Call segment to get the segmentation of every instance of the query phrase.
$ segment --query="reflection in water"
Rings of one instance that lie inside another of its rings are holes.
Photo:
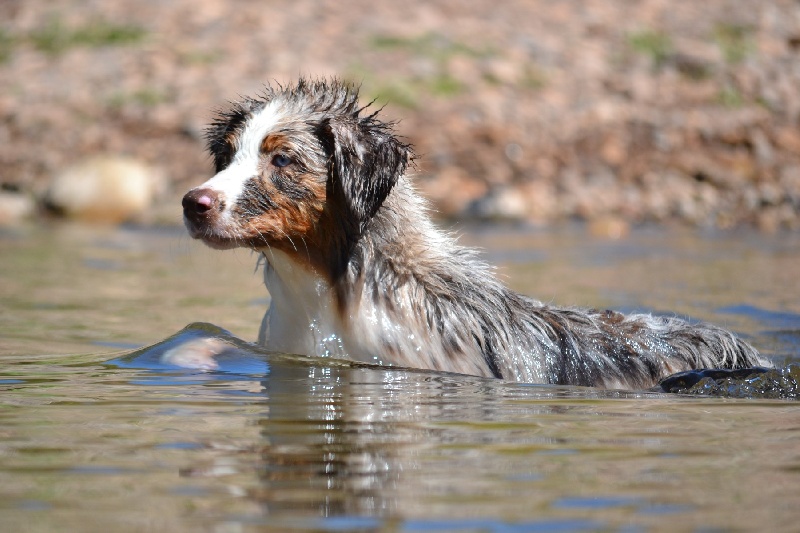
[[[261,486],[250,495],[263,505],[264,516],[272,520],[309,514],[330,520],[345,517],[402,517],[425,520],[429,526],[453,528],[487,528],[491,531],[506,521],[517,522],[524,515],[527,527],[542,521],[532,509],[554,505],[553,494],[542,485],[553,472],[552,456],[579,452],[569,449],[568,440],[546,433],[536,421],[559,417],[575,407],[557,401],[644,397],[644,394],[591,392],[551,387],[505,387],[501,382],[475,378],[372,368],[310,366],[283,361],[271,364],[271,371],[263,382],[268,408],[259,423],[264,441],[257,470]],[[652,504],[645,497],[626,495],[606,504],[594,501],[594,506],[639,508]],[[547,522],[572,529],[603,527],[604,523],[569,518],[567,512],[562,519]],[[333,527],[326,520],[315,527]],[[494,521],[479,518],[497,516]]]
[[[264,382],[269,408],[267,415],[260,423],[265,445],[261,454],[262,462],[258,470],[263,489],[255,496],[267,506],[269,515],[286,511],[315,509],[322,517],[384,512],[394,507],[389,494],[396,492],[401,475],[408,475],[415,465],[408,463],[403,466],[399,451],[413,444],[416,431],[397,422],[409,419],[404,414],[414,407],[397,399],[394,384],[401,376],[392,376],[392,372],[375,372],[364,369],[292,366],[273,366],[273,372]]]
[[[527,455],[544,451],[558,444],[556,439],[540,432],[528,420],[557,413],[568,408],[530,402],[536,398],[570,397],[570,390],[545,390],[540,394],[525,394],[524,423],[514,421],[513,407],[499,383],[480,379],[368,368],[274,365],[264,384],[268,399],[268,415],[260,422],[265,442],[259,470],[262,487],[258,496],[271,515],[313,509],[321,516],[390,516],[400,514],[451,517],[454,506],[471,516],[488,501],[495,506],[506,498],[511,480],[526,483],[539,481],[545,475]],[[495,453],[477,454],[477,448],[495,448]],[[527,505],[537,501],[536,494],[526,494]]]
[[[268,415],[261,423],[266,445],[262,454],[263,498],[271,503],[272,512],[299,508],[318,509],[322,516],[332,516],[371,513],[387,514],[397,511],[398,501],[424,487],[414,487],[434,443],[459,442],[446,436],[456,431],[441,426],[453,409],[454,396],[467,395],[462,401],[471,410],[491,410],[491,398],[482,382],[414,375],[400,371],[339,367],[279,366],[273,367],[273,372],[264,383],[270,406]],[[435,483],[443,493],[455,493],[460,481],[446,462],[437,467],[449,470],[443,478],[441,472],[427,471],[425,494],[436,492]],[[437,420],[437,425],[425,426],[426,421]],[[466,413],[460,412],[454,419],[462,420]]]
[[[232,347],[221,359],[218,378],[253,367],[249,359],[268,358],[262,379],[265,409],[257,422],[263,440],[258,446],[258,488],[249,490],[248,496],[261,504],[264,516],[273,519],[307,517],[309,527],[323,527],[311,518],[416,516],[454,526],[453,513],[461,518],[474,517],[462,527],[477,527],[476,516],[514,516],[520,512],[520,497],[524,497],[525,507],[559,505],[540,485],[552,472],[551,457],[578,452],[569,448],[569,440],[543,431],[540,422],[568,414],[590,401],[658,397],[652,394],[549,386],[528,386],[475,377],[381,367],[266,353],[207,324],[195,324],[154,346],[136,351],[110,363],[123,366],[164,370],[163,355],[183,343],[212,335]],[[219,465],[203,465],[183,470],[186,476],[216,475],[230,467],[229,457],[221,456]],[[651,503],[645,498],[623,495],[605,506],[642,507]],[[603,524],[565,518],[562,525],[596,527]]]
[[[282,520],[316,529],[371,527],[369,522],[350,523],[351,517],[382,519],[403,516],[407,528],[429,527],[494,529],[508,522],[527,527],[606,528],[610,523],[575,515],[576,508],[587,511],[619,509],[644,515],[679,514],[695,510],[691,501],[660,500],[658,492],[609,489],[608,480],[584,479],[577,491],[574,478],[561,479],[565,458],[597,470],[599,457],[618,462],[621,456],[645,459],[645,472],[653,468],[649,450],[664,446],[670,430],[640,433],[637,426],[657,422],[680,429],[667,413],[649,409],[647,403],[669,397],[647,392],[605,391],[581,388],[512,384],[484,378],[358,364],[269,353],[208,324],[194,324],[164,341],[111,362],[121,366],[165,370],[164,354],[203,338],[214,338],[230,347],[220,357],[217,372],[203,374],[209,379],[227,380],[246,373],[262,383],[262,411],[256,422],[262,440],[255,446],[257,486],[246,490],[247,497],[261,506],[261,517],[274,525]],[[226,474],[232,466],[229,455],[221,455],[218,463],[182,469],[188,477]],[[642,475],[642,464],[625,461],[616,464],[622,477]],[[586,498],[579,495],[599,483],[605,486],[602,498]],[[575,423],[593,428],[585,433],[575,431]],[[615,400],[627,404],[619,410],[613,407]],[[631,409],[631,402],[641,402],[641,408]],[[755,372],[739,377],[751,381]]]
[[[788,502],[800,487],[795,467],[800,436],[796,402],[705,399],[671,395],[514,384],[464,376],[362,365],[264,352],[209,325],[195,325],[157,344],[102,364],[97,357],[7,359],[0,380],[7,409],[1,413],[6,432],[0,432],[0,480],[7,495],[0,516],[9,530],[19,530],[31,520],[30,509],[40,509],[34,520],[39,530],[76,529],[106,531],[121,523],[135,524],[137,530],[382,531],[487,531],[659,529],[666,519],[674,529],[689,530],[701,523],[723,529],[748,525],[777,531],[797,522]],[[229,346],[216,371],[194,371],[165,366],[162,356],[183,343],[212,336]],[[751,505],[729,509],[730,502],[744,499]]]

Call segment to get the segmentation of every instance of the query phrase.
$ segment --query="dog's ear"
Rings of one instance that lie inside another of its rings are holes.
[[[385,200],[401,175],[405,172],[409,159],[409,147],[394,136],[389,125],[369,117],[363,118],[353,117],[337,118],[327,119],[323,125],[323,141],[331,155],[329,167],[329,191],[336,195],[340,195],[352,219],[358,222],[359,230],[363,230],[365,224],[373,217]]]

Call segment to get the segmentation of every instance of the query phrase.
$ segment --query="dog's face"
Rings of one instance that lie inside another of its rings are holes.
[[[323,261],[330,261],[331,247],[355,240],[377,211],[406,167],[409,155],[408,147],[393,137],[390,126],[370,116],[360,117],[356,90],[338,82],[307,82],[301,80],[296,86],[277,90],[269,89],[263,98],[241,101],[224,113],[208,129],[207,140],[218,173],[204,184],[188,192],[183,200],[184,219],[191,236],[219,249],[243,246],[258,249],[273,247],[288,252],[321,255]]]
[[[325,154],[310,125],[305,123],[278,98],[268,102],[247,101],[237,105],[209,130],[208,138],[217,173],[213,178],[188,193],[183,200],[185,222],[191,235],[216,248],[282,246],[306,237],[318,222],[325,205],[327,172]]]

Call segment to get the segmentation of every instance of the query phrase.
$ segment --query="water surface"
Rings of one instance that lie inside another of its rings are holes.
[[[0,232],[0,523],[6,531],[508,531],[793,530],[800,519],[800,403],[789,401],[697,397],[506,383],[456,375],[355,365],[261,352],[226,336],[235,350],[215,372],[192,372],[159,365],[158,355],[187,323],[216,323],[242,339],[254,339],[267,299],[249,252],[212,252],[190,241],[177,230],[104,230],[57,226]],[[576,229],[542,232],[483,230],[466,232],[463,240],[481,246],[513,287],[544,300],[606,308],[671,312],[732,327],[780,364],[800,358],[800,240],[797,236],[713,235],[640,231],[624,241],[595,241]],[[176,339],[220,333],[211,326],[194,326]]]

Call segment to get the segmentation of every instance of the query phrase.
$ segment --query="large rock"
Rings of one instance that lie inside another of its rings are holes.
[[[17,224],[32,216],[35,211],[35,204],[31,197],[25,194],[21,193],[5,191],[0,191],[0,226],[11,225]]]
[[[45,205],[56,213],[69,217],[86,221],[106,223],[119,223],[132,219],[141,214],[152,204],[161,187],[162,180],[155,169],[134,159],[115,156],[97,156],[80,162],[58,174],[53,179],[45,196]]]

